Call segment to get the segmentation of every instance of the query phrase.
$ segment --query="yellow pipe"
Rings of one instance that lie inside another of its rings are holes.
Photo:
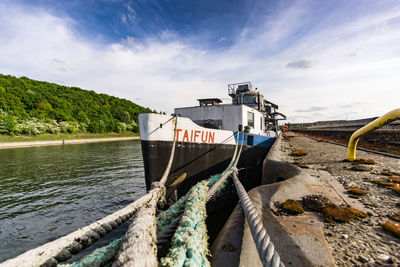
[[[376,119],[358,130],[352,134],[348,144],[348,148],[347,152],[348,160],[353,161],[355,160],[356,156],[356,149],[359,138],[364,135],[383,126],[392,122],[398,119],[400,119],[400,109],[395,109]]]

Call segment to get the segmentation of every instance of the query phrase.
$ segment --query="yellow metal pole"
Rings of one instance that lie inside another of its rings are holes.
[[[356,149],[359,138],[364,135],[368,133],[394,121],[398,119],[400,119],[400,109],[395,109],[376,119],[353,133],[349,141],[348,146],[347,157],[348,155],[348,160],[353,161],[355,160],[356,156]]]

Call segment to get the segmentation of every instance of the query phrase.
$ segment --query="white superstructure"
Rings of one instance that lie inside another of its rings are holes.
[[[175,108],[175,114],[180,117],[190,118],[194,122],[200,126],[211,122],[207,120],[211,120],[214,121],[216,126],[223,130],[238,130],[238,125],[249,126],[250,133],[261,135],[265,135],[265,121],[263,113],[262,113],[255,109],[245,105],[239,105],[227,104],[225,105],[215,105],[191,107]]]
[[[264,99],[263,95],[257,91],[252,89],[251,82],[228,84],[228,93],[232,98],[232,104],[219,104],[223,102],[217,98],[198,99],[200,106],[191,107],[175,108],[175,114],[179,117],[185,117],[190,119],[195,123],[200,126],[217,129],[235,131],[245,129],[246,132],[257,135],[275,136],[277,123],[277,116],[286,117],[277,111],[278,106]]]

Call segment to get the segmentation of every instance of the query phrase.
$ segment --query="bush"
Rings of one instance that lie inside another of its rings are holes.
[[[16,118],[12,116],[9,115],[3,116],[0,115],[0,134],[6,134],[10,135],[14,134],[17,123]]]
[[[125,132],[127,127],[126,123],[120,122],[118,122],[115,129],[115,132],[120,133],[121,133]]]
[[[15,130],[15,132],[19,134],[32,135],[37,135],[45,132],[41,130],[43,129],[42,125],[40,125],[36,119],[32,119],[34,120],[24,121],[16,125]]]
[[[62,133],[75,133],[79,132],[79,123],[75,122],[72,122],[64,121],[59,123],[61,130]]]

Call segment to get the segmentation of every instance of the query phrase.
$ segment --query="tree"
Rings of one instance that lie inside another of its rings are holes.
[[[77,127],[79,131],[89,131],[95,133],[116,131],[121,132],[127,129],[137,131],[137,126],[132,126],[131,121],[137,121],[138,113],[145,113],[152,112],[150,109],[142,107],[128,100],[81,89],[77,87],[68,87],[46,82],[32,80],[26,77],[18,78],[13,76],[0,74],[0,109],[10,116],[6,122],[4,118],[0,121],[2,129],[0,134],[8,134],[14,131],[29,134],[39,134],[43,131],[49,132],[56,132],[60,129],[58,124],[64,122],[68,123],[64,125],[75,125],[74,128],[64,128],[74,132]],[[58,125],[51,124],[47,121],[54,121]],[[79,124],[70,124],[74,122]]]

